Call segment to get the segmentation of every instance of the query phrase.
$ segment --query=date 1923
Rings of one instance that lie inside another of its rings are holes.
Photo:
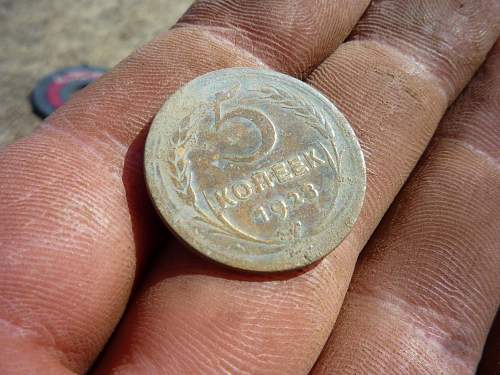
[[[303,185],[300,191],[289,191],[285,197],[279,197],[269,202],[254,209],[252,213],[252,221],[256,224],[264,224],[269,222],[274,219],[285,220],[288,218],[290,213],[304,205],[310,203],[319,197],[319,193],[313,184],[310,183]]]

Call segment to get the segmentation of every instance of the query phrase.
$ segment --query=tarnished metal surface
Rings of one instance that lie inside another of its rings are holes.
[[[190,82],[169,98],[155,119],[147,139],[145,155],[146,179],[152,199],[163,219],[178,235],[199,252],[212,259],[235,268],[264,272],[288,270],[305,266],[325,256],[336,247],[349,232],[359,213],[363,200],[366,182],[364,160],[355,135],[345,118],[332,103],[311,87],[291,77],[271,71],[241,68],[233,68],[209,73]]]

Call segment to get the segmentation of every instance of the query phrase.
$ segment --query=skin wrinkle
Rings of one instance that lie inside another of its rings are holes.
[[[64,174],[54,175],[52,179],[46,180],[44,186],[40,185],[37,189],[30,189],[29,187],[19,196],[3,205],[3,207],[11,207],[15,204],[16,207],[22,208],[27,200],[32,200],[40,196],[43,191],[49,190],[58,183],[69,178],[74,174],[70,169],[68,172]],[[68,222],[73,222],[72,218],[68,215],[72,215],[79,212],[74,210],[76,204],[82,207],[90,207],[90,211],[86,210],[83,217],[87,217],[88,212],[91,216],[85,225],[89,230],[89,235],[93,236],[95,233],[88,227],[95,218],[100,219],[99,223],[102,225],[109,224],[109,220],[102,216],[100,210],[92,212],[92,205],[81,205],[79,199],[75,200],[71,200],[64,206],[60,207],[61,211],[58,216],[66,217]],[[48,217],[48,209],[42,207],[42,211],[38,211],[37,214],[27,221],[23,221],[20,227],[16,226],[16,232],[30,226],[30,222],[37,220],[46,216],[48,220],[54,220],[54,217]],[[83,228],[85,222],[79,223],[78,221],[74,221],[74,225],[75,233],[86,234],[77,228]],[[4,246],[8,245],[8,242],[1,242]],[[15,240],[13,236],[10,241]],[[83,201],[85,202],[89,199]]]
[[[387,321],[398,321],[397,325],[405,326],[401,329],[406,333],[402,333],[398,330],[399,340],[401,345],[398,349],[403,352],[400,361],[396,367],[391,366],[391,357],[395,354],[389,349],[383,350],[385,354],[377,356],[382,360],[386,359],[388,366],[387,370],[392,371],[397,370],[411,372],[411,365],[405,362],[405,353],[404,355],[405,341],[409,347],[413,347],[412,341],[418,341],[425,342],[426,347],[425,352],[444,353],[450,353],[450,348],[446,343],[456,340],[457,336],[444,329],[438,329],[433,332],[428,329],[428,322],[424,321],[419,321],[419,317],[426,316],[430,320],[441,322],[442,326],[454,327],[457,331],[463,328],[463,322],[452,317],[444,315],[434,308],[430,308],[422,305],[416,305],[397,295],[392,293],[381,292],[376,295],[365,294],[361,294],[359,299],[361,304],[366,305],[366,311],[379,315],[383,314]],[[458,352],[454,354],[451,359],[457,367],[463,370],[472,370],[470,367],[470,357],[472,357],[472,350],[465,344],[460,346]],[[416,350],[415,362],[419,362],[417,358],[425,358],[425,354],[420,351],[418,347],[414,347]],[[372,306],[374,306],[383,312],[374,312]],[[374,344],[371,339],[365,343],[369,346]],[[353,296],[359,293],[353,290],[351,293]],[[363,311],[364,307],[358,306],[359,310]],[[427,369],[428,373],[432,373],[432,369]],[[379,347],[384,348],[381,341]],[[468,333],[460,333],[465,336]],[[356,371],[356,366],[352,369]],[[374,371],[377,371],[375,366]]]
[[[384,40],[371,39],[367,38],[368,39],[353,39],[350,43],[363,43],[369,46],[374,46],[374,49],[387,50],[391,55],[398,56],[397,58],[401,60],[401,66],[405,73],[411,76],[416,76],[418,77],[427,83],[435,86],[435,90],[438,91],[443,98],[448,98],[448,94],[444,87],[441,86],[436,79],[437,77],[436,73],[430,69],[411,54],[407,53]],[[401,78],[391,72],[385,72],[381,69],[380,74],[386,74],[396,82],[395,87],[401,83]],[[418,101],[418,93],[412,91],[410,87],[403,86],[399,88]]]
[[[51,348],[38,345],[34,342],[26,340],[16,340],[11,339],[8,343],[10,345],[3,345],[0,354],[0,363],[2,363],[2,372],[5,374],[38,374],[42,373],[59,374],[74,374],[60,363],[62,361],[54,361],[54,358],[59,358],[63,356],[63,354]],[[17,363],[12,361],[12,358],[16,356],[18,350],[22,350],[30,353],[34,362],[23,362]]]
[[[480,150],[488,154],[490,158],[500,160],[500,140],[496,135],[498,131],[497,119],[500,114],[500,89],[498,83],[499,75],[495,67],[495,61],[500,57],[500,49],[497,41],[497,45],[491,53],[489,60],[485,63],[475,79],[474,85],[471,85],[464,93],[460,99],[460,103],[465,103],[454,107],[446,116],[447,126],[438,130],[436,137],[465,142],[475,149]],[[487,99],[484,94],[486,91],[488,94]]]
[[[40,341],[39,347],[42,348],[44,347],[48,349],[52,347],[49,342],[52,342],[54,345],[54,349],[57,349],[60,345],[60,340],[54,341],[54,338],[50,341],[46,341],[47,337],[53,337],[52,335],[45,335],[49,332],[54,332],[50,327],[46,327],[43,329],[39,329],[41,328],[37,320],[36,314],[34,314],[34,320],[32,320],[36,325],[32,327],[31,332],[35,333],[35,331],[39,333],[39,335],[30,337],[30,341]],[[21,313],[18,315],[24,317],[24,327],[28,319],[27,314],[21,311],[24,309],[20,309]],[[57,293],[53,292],[53,297],[56,297],[57,300]],[[50,306],[53,304],[48,301],[46,306]],[[43,290],[41,290],[39,294],[43,297]],[[32,287],[32,293],[36,291]],[[42,337],[42,333],[46,334]],[[61,350],[56,350],[59,352]]]
[[[396,295],[392,294],[385,296],[378,295],[375,297],[363,294],[356,304],[348,304],[349,308],[368,315],[384,315],[384,321],[388,320],[389,314],[395,314],[394,325],[399,328],[395,340],[401,337],[396,350],[404,350],[405,345],[412,345],[412,340],[421,340],[425,342],[426,350],[418,355],[414,362],[407,362],[408,358],[401,358],[399,362],[394,360],[394,352],[390,349],[384,350],[384,354],[378,355],[379,359],[388,362],[386,371],[403,370],[409,371],[407,367],[409,363],[416,366],[423,363],[427,352],[442,353],[449,353],[449,349],[445,343],[449,340],[456,341],[456,336],[451,335],[445,330],[439,332],[445,336],[439,338],[439,333],[430,332],[428,327],[417,321],[413,315],[424,314],[436,314],[436,309],[427,310],[399,299]],[[454,362],[467,373],[471,370],[470,363],[470,353],[465,359],[468,345],[463,345],[457,355],[453,355],[449,361]],[[368,364],[351,367],[352,373],[366,373],[366,369],[371,365],[379,365],[370,359]],[[382,340],[375,342],[368,340],[366,347],[385,347]],[[374,305],[378,306],[377,309],[383,309],[384,312],[370,310],[364,311],[361,304],[367,304],[369,308]],[[439,319],[449,327],[453,326],[449,316],[443,316]],[[344,360],[334,368],[338,370],[347,366]],[[362,329],[362,324],[349,323],[357,330]],[[322,363],[319,373],[325,373],[326,366]],[[456,328],[463,327],[463,322],[454,322]],[[331,363],[339,360],[339,355],[334,352],[337,358],[327,361]],[[379,372],[381,367],[373,367],[372,372]],[[357,356],[358,360],[362,362],[367,357]],[[352,298],[356,298],[357,292],[351,291]],[[404,331],[408,330],[408,334],[400,333],[405,324]],[[351,357],[345,357],[345,360],[350,362]],[[428,373],[433,373],[432,369],[427,369]],[[412,338],[407,341],[407,336]],[[334,371],[331,367],[330,371]]]
[[[459,147],[462,147],[474,153],[481,159],[485,162],[489,164],[490,166],[500,172],[500,159],[494,157],[487,152],[469,142],[462,139],[457,139],[442,137],[442,142],[449,142],[455,144]]]
[[[101,166],[109,171],[108,176],[115,177],[118,183],[123,177],[123,169],[118,167],[116,163],[119,159],[119,155],[125,155],[126,152],[130,152],[127,146],[120,143],[111,135],[104,131],[101,139],[93,143],[82,141],[78,135],[69,130],[69,124],[67,121],[65,126],[55,126],[51,123],[45,120],[35,132],[34,136],[39,133],[43,134],[48,133],[54,133],[54,136],[74,144],[80,151],[79,156],[85,159],[89,164],[93,162],[95,167]],[[63,122],[65,121],[63,115]],[[116,147],[109,147],[112,145]]]
[[[260,67],[268,69],[271,69],[271,66],[267,64],[261,59],[256,54],[254,43],[251,39],[248,39],[248,43],[250,44],[250,48],[239,45],[237,42],[238,37],[243,38],[243,36],[239,34],[237,30],[232,29],[228,27],[214,26],[208,26],[188,25],[183,27],[185,28],[199,29],[212,41],[223,45],[226,44],[231,48],[238,51],[238,53],[244,60],[253,61],[256,67]]]
[[[348,34],[350,30],[350,22],[355,22],[370,3],[366,0],[354,2],[349,1],[317,2],[313,5],[306,1],[274,1],[275,7],[270,7],[268,3],[243,1],[222,2],[216,1],[200,1],[192,6],[190,10],[181,18],[176,27],[184,27],[188,25],[199,25],[213,27],[233,28],[240,37],[240,47],[248,51],[256,45],[267,45],[267,48],[258,48],[260,58],[275,69],[303,78],[317,65],[333,51]],[[319,27],[324,28],[325,32],[319,37],[309,41],[307,48],[304,48],[309,35],[314,35]],[[269,12],[274,8],[277,15],[287,13],[287,17],[266,17],[262,19],[261,15]],[[282,34],[284,43],[277,40],[274,36],[276,29],[289,31]],[[286,44],[294,44],[294,48],[286,48]],[[340,22],[331,22],[332,19],[340,20]],[[246,41],[250,41],[250,46],[245,45]]]
[[[29,345],[41,353],[46,352],[46,357],[54,356],[62,362],[64,359],[64,353],[57,348],[57,343],[55,337],[51,334],[51,330],[49,329],[40,322],[36,322],[36,329],[27,329],[15,321],[1,318],[0,321],[0,341],[4,338],[8,339],[13,348],[17,342],[29,342]],[[6,353],[2,350],[8,350],[10,345],[3,348],[0,352],[0,360]],[[10,305],[10,309],[14,312],[15,310],[15,306]],[[45,333],[45,337],[42,338],[40,334],[41,331]],[[2,304],[7,305],[5,299],[2,299]],[[9,358],[6,355],[5,358]]]
[[[9,319],[0,319],[0,334],[4,335],[7,331],[8,336],[14,339],[24,339],[28,337],[34,342],[40,341],[36,331],[32,329],[28,329],[22,326],[15,321],[15,319],[7,320]],[[53,347],[55,351],[56,340],[48,329],[40,324],[37,328],[38,331],[43,330],[46,336],[45,341],[41,341],[41,346],[49,343],[49,347]],[[5,298],[1,298],[2,305],[8,310],[15,313],[16,307],[12,302]],[[12,316],[16,316],[13,313]]]
[[[389,0],[378,0],[372,2],[363,19],[358,23],[351,38],[358,40],[373,39],[391,44],[406,54],[414,56],[416,60],[425,65],[431,70],[435,71],[436,78],[447,92],[452,102],[472,75],[475,70],[470,68],[479,64],[483,55],[481,51],[494,43],[499,29],[498,19],[500,12],[500,3],[496,0],[463,1],[451,0],[445,0],[438,2],[431,0],[400,2]],[[496,30],[495,34],[487,31],[492,24]]]
[[[55,126],[50,122],[46,121],[36,130],[43,133],[48,132],[55,132],[60,136],[67,139],[71,142],[75,143],[78,148],[82,150],[81,154],[83,157],[92,155],[94,160],[91,161],[99,163],[105,168],[108,168],[111,176],[116,177],[118,181],[122,176],[118,174],[118,169],[116,169],[110,159],[110,155],[118,154],[119,155],[124,155],[128,149],[124,144],[116,140],[113,136],[106,132],[102,134],[102,139],[107,139],[109,143],[105,141],[101,141],[97,142],[101,147],[96,146],[95,144],[83,141],[74,132],[70,131],[69,123],[67,121],[65,126]],[[109,144],[113,145],[117,147],[109,147]]]

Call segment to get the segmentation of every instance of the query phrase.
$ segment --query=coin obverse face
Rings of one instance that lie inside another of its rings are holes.
[[[155,118],[147,139],[145,153],[145,173],[150,194],[158,211],[167,225],[194,249],[213,260],[238,269],[265,272],[290,270],[311,264],[331,252],[349,232],[359,214],[364,196],[366,181],[364,159],[356,137],[345,117],[328,99],[303,82],[282,74],[265,70],[234,68],[212,72],[194,79],[169,98]]]

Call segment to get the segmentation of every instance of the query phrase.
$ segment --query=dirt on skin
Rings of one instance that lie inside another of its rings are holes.
[[[92,0],[67,2],[67,0],[0,0],[0,112],[0,149],[20,137],[30,134],[41,121],[32,111],[29,96],[37,81],[43,76],[63,67],[85,64],[107,67],[112,67],[138,47],[153,38],[155,34],[172,26],[193,0]]]

